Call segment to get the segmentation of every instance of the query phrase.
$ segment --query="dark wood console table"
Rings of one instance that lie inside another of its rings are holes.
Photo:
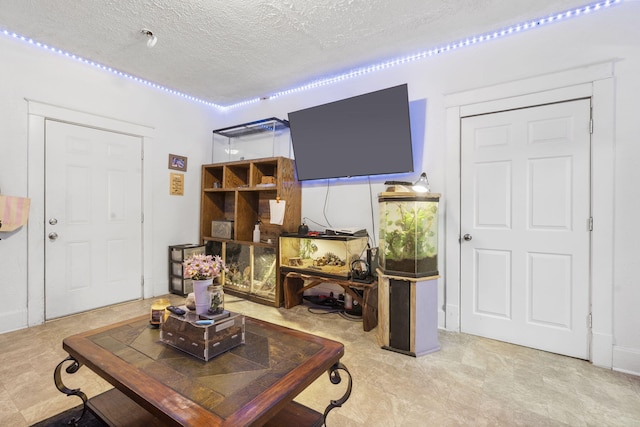
[[[377,282],[366,283],[343,279],[304,274],[291,271],[287,272],[283,270],[284,276],[283,284],[284,302],[285,308],[289,309],[302,303],[303,299],[303,292],[322,283],[328,282],[335,283],[342,287],[348,294],[362,306],[363,310],[363,327],[364,331],[369,331],[377,326],[378,317]],[[363,288],[364,291],[362,297],[351,288]]]
[[[61,392],[80,397],[87,408],[110,425],[119,426],[264,426],[320,426],[331,409],[341,406],[349,397],[351,390],[351,377],[346,368],[339,362],[345,351],[341,343],[247,317],[245,326],[246,343],[205,362],[162,343],[159,337],[159,330],[149,328],[147,315],[130,320],[65,338],[62,346],[70,355],[56,367],[54,374],[56,385]],[[292,400],[324,372],[328,372],[330,383],[337,384],[341,382],[339,370],[346,372],[348,379],[347,390],[340,400],[332,400],[323,415]],[[63,364],[68,364],[65,371],[71,375],[84,365],[116,387],[89,400],[80,389],[68,389],[62,381]]]

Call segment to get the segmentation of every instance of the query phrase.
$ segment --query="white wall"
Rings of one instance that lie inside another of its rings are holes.
[[[636,24],[640,13],[640,2],[631,1],[598,13],[387,70],[356,79],[220,113],[112,77],[10,40],[0,39],[0,54],[4,65],[0,69],[0,188],[6,194],[24,195],[26,191],[26,111],[23,98],[28,97],[156,127],[152,162],[154,179],[153,196],[154,216],[153,281],[156,292],[166,290],[165,252],[167,244],[197,240],[199,172],[195,167],[199,160],[209,162],[210,129],[273,116],[287,118],[287,112],[408,82],[410,100],[426,103],[425,113],[414,119],[423,125],[425,133],[416,140],[423,154],[417,161],[416,173],[406,179],[416,179],[422,169],[428,173],[432,190],[443,194],[442,211],[446,211],[446,146],[457,141],[447,141],[445,98],[449,94],[614,60],[616,84],[615,117],[616,153],[614,209],[615,214],[613,292],[613,368],[640,374],[640,311],[636,308],[640,297],[637,269],[639,230],[635,222],[640,201],[636,187],[640,179],[640,121],[636,119],[640,95],[640,27]],[[303,216],[323,224],[329,222],[334,226],[362,226],[377,232],[377,195],[383,188],[384,179],[372,178],[371,185],[360,179],[331,181],[325,210],[326,182],[303,184]],[[6,318],[26,306],[26,239],[23,230],[0,242],[0,298],[13,304],[11,309],[0,309],[0,331]],[[168,196],[168,172],[165,165],[167,152],[190,156],[186,196],[178,199]],[[441,245],[456,245],[457,236],[441,234]],[[439,283],[440,306],[444,308],[446,276]],[[445,260],[440,249],[440,272],[444,271]],[[371,197],[374,206],[372,222]]]
[[[425,131],[422,139],[413,142],[422,146],[423,157],[416,160],[416,173],[407,178],[416,179],[421,170],[428,173],[432,191],[442,193],[441,210],[446,211],[447,144],[458,141],[447,141],[445,104],[447,95],[588,66],[593,64],[610,61],[615,61],[616,98],[615,103],[616,166],[613,172],[615,214],[613,292],[613,368],[640,374],[640,310],[636,309],[640,298],[640,286],[635,265],[640,254],[636,244],[640,233],[635,220],[640,202],[636,186],[640,179],[640,121],[636,119],[640,94],[640,31],[636,21],[640,14],[640,2],[626,2],[605,11],[543,28],[449,53],[416,63],[382,71],[367,76],[277,99],[267,100],[228,114],[223,119],[228,125],[269,115],[287,119],[287,112],[407,82],[411,102],[426,100],[426,113],[422,119]],[[371,178],[372,188],[360,179],[347,179],[331,181],[325,210],[326,182],[303,183],[303,216],[325,224],[325,214],[333,226],[363,226],[372,232],[370,198],[373,193],[375,226],[377,232],[377,195],[383,188],[383,179]],[[440,272],[444,271],[443,245],[457,245],[457,235],[441,235]],[[439,305],[444,311],[446,278],[439,281]],[[440,313],[442,326],[444,313]]]
[[[145,210],[147,239],[151,238],[152,243],[145,248],[145,297],[167,293],[167,245],[199,241],[200,166],[204,159],[211,159],[211,130],[215,128],[215,110],[119,77],[69,59],[3,36],[0,40],[0,142],[0,191],[5,195],[28,196],[28,188],[41,187],[44,183],[28,183],[29,166],[33,167],[34,160],[28,156],[28,99],[153,128],[152,137],[146,147],[144,166],[146,179]],[[23,328],[35,320],[27,318],[28,280],[34,288],[43,286],[42,280],[34,280],[35,272],[42,269],[43,265],[27,265],[28,242],[27,226],[13,233],[0,233],[0,301],[6,302],[0,310],[0,332]],[[168,153],[189,157],[188,169],[185,175],[185,196],[169,196]],[[33,199],[32,212],[41,220],[43,211],[42,200]],[[43,294],[43,289],[31,289],[30,294]],[[30,224],[34,230],[42,224]]]

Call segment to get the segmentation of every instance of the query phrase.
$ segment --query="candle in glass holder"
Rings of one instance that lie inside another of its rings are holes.
[[[158,328],[165,318],[166,314],[166,307],[170,305],[169,299],[157,299],[152,302],[151,308],[151,312],[150,323],[151,327]]]

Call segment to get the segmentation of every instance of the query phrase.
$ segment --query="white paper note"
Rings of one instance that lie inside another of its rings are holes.
[[[270,200],[270,223],[273,224],[282,225],[283,223],[285,211],[286,202],[283,200]]]

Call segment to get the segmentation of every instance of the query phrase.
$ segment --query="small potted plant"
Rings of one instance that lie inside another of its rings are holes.
[[[213,283],[214,278],[218,277],[222,272],[227,270],[224,260],[219,256],[198,254],[187,258],[183,263],[184,277],[192,279],[197,314],[208,314],[212,308],[215,313],[222,312],[224,299],[221,285],[216,286],[214,290],[216,294],[213,298],[209,292],[209,288]],[[215,307],[212,306],[215,302]]]

